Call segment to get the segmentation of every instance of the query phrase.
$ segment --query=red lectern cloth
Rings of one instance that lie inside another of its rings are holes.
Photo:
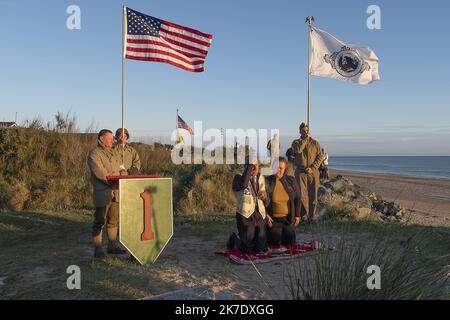
[[[151,178],[160,178],[160,175],[156,174],[152,175],[136,175],[118,176],[107,176],[106,178],[109,184],[123,179],[132,179]]]

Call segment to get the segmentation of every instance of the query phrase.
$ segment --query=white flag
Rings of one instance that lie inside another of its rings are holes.
[[[368,47],[356,45],[348,45],[337,39],[327,32],[313,27],[311,32],[312,54],[310,68],[311,75],[321,76],[354,83],[363,84],[368,84],[374,81],[380,80],[378,69],[378,58],[374,52]]]

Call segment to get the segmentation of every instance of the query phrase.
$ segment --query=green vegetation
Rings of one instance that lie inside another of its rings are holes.
[[[327,247],[335,246],[335,250],[316,255],[308,259],[301,259],[292,263],[286,268],[285,279],[290,291],[290,298],[304,300],[357,299],[396,300],[405,299],[409,300],[424,299],[450,299],[450,254],[448,250],[450,248],[449,229],[417,226],[409,226],[398,224],[385,224],[365,222],[325,222],[311,228],[314,239],[318,239],[321,244]],[[368,267],[374,265],[379,266],[381,271],[381,290],[368,290],[366,282],[370,274],[366,273]]]
[[[44,127],[39,120],[33,121],[29,128],[0,129],[0,209],[13,211],[30,210],[76,210],[92,208],[92,189],[90,176],[86,163],[86,155],[96,144],[96,133],[77,133],[75,118],[57,113],[54,124]],[[143,174],[159,174],[164,177],[173,177],[175,212],[185,214],[211,212],[220,212],[229,213],[234,211],[234,196],[230,187],[232,178],[240,166],[218,165],[214,166],[198,165],[174,165],[171,160],[171,152],[163,148],[153,149],[153,146],[142,144],[134,144],[141,158]]]
[[[355,219],[354,214],[352,207],[348,204],[343,202],[344,201],[336,201],[327,206],[327,210],[326,210],[324,215],[321,220],[353,220]]]
[[[155,270],[155,266],[142,266],[130,260],[111,257],[103,261],[93,261],[90,233],[92,221],[92,214],[89,210],[77,212],[47,213],[39,212],[5,212],[0,214],[0,245],[2,249],[0,253],[1,268],[0,277],[4,277],[4,285],[0,287],[0,300],[5,299],[136,299],[162,293],[179,288],[176,284],[164,281]],[[66,281],[69,275],[65,272],[69,265],[77,265],[81,268],[82,285],[81,290],[67,290]],[[168,266],[164,263],[157,265],[157,269],[164,268]]]
[[[57,128],[50,130],[44,130],[40,128],[31,127],[31,128],[0,129],[0,208],[18,211],[26,209],[37,210],[41,209],[56,210],[89,208],[91,200],[91,189],[89,176],[86,169],[85,159],[88,151],[95,141],[95,136],[86,134],[77,134],[70,132],[62,132]]]

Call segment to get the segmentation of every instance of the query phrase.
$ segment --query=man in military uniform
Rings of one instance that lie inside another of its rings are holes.
[[[124,254],[127,252],[120,248],[117,241],[118,227],[118,190],[113,190],[106,178],[108,176],[116,176],[120,175],[119,168],[119,160],[117,155],[113,148],[114,137],[110,130],[104,129],[98,133],[98,143],[97,147],[90,151],[87,158],[87,163],[91,173],[93,188],[93,197],[95,209],[92,233],[93,241],[95,249],[93,257],[100,258],[106,257],[102,247],[102,230],[106,222],[107,235],[109,240],[107,251],[108,254]]]
[[[124,128],[117,129],[115,134],[116,142],[114,149],[118,155],[120,164],[122,165],[120,169],[121,171],[125,171],[129,174],[137,174],[141,168],[141,164],[139,155],[136,150],[127,143],[130,136],[128,130]]]
[[[319,183],[319,168],[323,160],[323,156],[322,149],[318,141],[313,139],[310,134],[308,124],[302,123],[299,128],[300,134],[300,139],[294,140],[292,144],[292,149],[294,157],[295,173],[295,177],[299,184],[300,188],[302,208],[301,213],[303,221],[307,217],[309,223],[315,223],[315,213],[317,205],[317,194]]]

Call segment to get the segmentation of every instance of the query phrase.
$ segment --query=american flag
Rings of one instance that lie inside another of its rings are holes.
[[[193,129],[189,127],[185,121],[178,115],[178,117],[177,128],[181,128],[186,130],[192,135],[194,134]]]
[[[126,37],[124,47],[124,52],[125,58],[129,59],[145,61],[153,61],[167,63],[191,72],[200,72],[204,71],[204,63],[210,46],[212,41],[212,35],[203,33],[193,29],[182,26],[143,14],[126,7]]]

